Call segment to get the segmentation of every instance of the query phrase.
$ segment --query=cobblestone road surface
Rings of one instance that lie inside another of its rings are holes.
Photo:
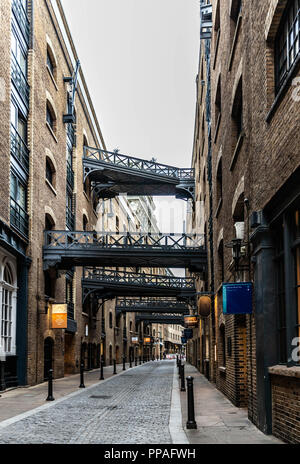
[[[71,444],[168,444],[172,443],[168,427],[170,412],[174,365],[173,360],[146,364],[136,368],[127,370],[124,374],[112,378],[87,390],[82,390],[80,394],[66,399],[57,404],[53,403],[49,408],[22,419],[17,422],[0,429],[0,444],[21,444]]]

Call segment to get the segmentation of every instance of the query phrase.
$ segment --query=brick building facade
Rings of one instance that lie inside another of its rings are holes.
[[[119,364],[124,357],[143,355],[143,344],[134,349],[130,337],[138,334],[141,341],[146,330],[142,322],[137,328],[134,313],[127,313],[116,319],[115,300],[103,301],[91,298],[83,302],[81,281],[84,269],[75,266],[67,271],[43,267],[44,231],[111,231],[139,229],[138,221],[126,198],[119,198],[99,204],[88,180],[84,183],[82,160],[84,146],[106,149],[105,144],[66,20],[60,2],[48,0],[3,0],[0,6],[0,22],[2,34],[0,41],[1,66],[0,89],[1,122],[0,133],[1,160],[0,181],[0,257],[1,315],[0,390],[19,385],[31,385],[42,382],[48,377],[49,369],[53,368],[55,378],[79,372],[81,359],[87,369],[99,367],[101,355],[105,364],[112,364],[114,358]],[[52,307],[54,303],[67,303],[67,329],[52,329]],[[75,102],[72,94],[77,79]]]
[[[275,0],[247,2],[238,0],[222,1],[212,0],[212,27],[206,37],[202,28],[197,86],[197,98],[193,162],[197,176],[195,208],[189,212],[189,227],[193,230],[205,233],[209,264],[207,275],[196,275],[199,291],[212,295],[211,315],[207,318],[202,318],[198,329],[194,329],[194,336],[188,345],[188,357],[237,407],[247,407],[250,419],[265,433],[271,433],[288,442],[300,443],[299,402],[300,397],[299,364],[295,349],[299,335],[300,315],[299,286],[300,282],[299,237],[300,182],[299,127],[300,120],[299,103],[299,21],[299,1]],[[222,283],[253,282],[253,314],[223,315]],[[207,2],[202,1],[202,14]]]

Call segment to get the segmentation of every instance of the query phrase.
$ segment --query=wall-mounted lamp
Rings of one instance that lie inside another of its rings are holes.
[[[242,248],[247,246],[248,244],[241,239],[237,238],[235,238],[229,243],[225,245],[228,248],[232,248],[232,252],[233,258],[235,265],[235,271],[238,271],[239,269],[239,262],[242,256],[241,249],[242,251]]]

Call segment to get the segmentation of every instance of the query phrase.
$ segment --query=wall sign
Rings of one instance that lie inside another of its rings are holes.
[[[145,346],[146,344],[150,344],[151,342],[151,338],[150,337],[146,337],[145,336],[144,341]]]
[[[138,344],[139,342],[139,338],[135,336],[132,336],[131,339],[131,343],[134,344]]]
[[[252,294],[253,286],[251,282],[242,282],[240,283],[229,283],[223,284],[223,314],[252,314]]]
[[[198,325],[198,317],[196,316],[185,316],[184,319],[184,323],[186,327],[197,327]]]
[[[188,340],[193,338],[193,330],[191,329],[185,329],[184,332],[184,337]]]
[[[52,304],[52,329],[67,329],[67,304]]]

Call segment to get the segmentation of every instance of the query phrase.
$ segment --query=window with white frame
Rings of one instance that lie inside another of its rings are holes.
[[[276,37],[275,44],[276,79],[276,88],[278,92],[286,80],[290,72],[300,55],[300,47],[299,43],[300,39],[300,0],[290,0],[284,14]]]
[[[16,300],[15,295],[16,289],[14,285],[14,281],[12,269],[10,265],[6,264],[3,269],[2,277],[2,281],[0,284],[1,290],[0,294],[1,314],[0,312],[1,320],[0,334],[1,336],[1,351],[6,355],[15,355],[15,343],[16,321]]]

